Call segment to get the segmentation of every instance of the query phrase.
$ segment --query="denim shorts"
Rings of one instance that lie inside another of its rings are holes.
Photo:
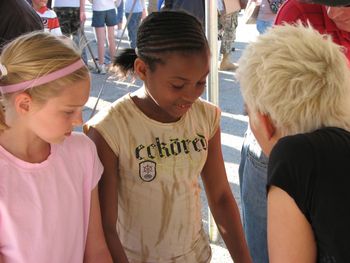
[[[114,9],[109,9],[111,10],[99,11],[93,11],[92,22],[92,27],[104,27],[105,25],[108,27],[115,26],[117,23],[117,19],[116,10]]]

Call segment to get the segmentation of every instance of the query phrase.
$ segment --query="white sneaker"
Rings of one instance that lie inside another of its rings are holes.
[[[107,73],[106,67],[105,64],[100,65],[99,63],[99,74],[103,74],[103,75]]]
[[[121,38],[122,36],[123,30],[122,29],[118,29],[117,32],[116,36],[117,38]]]

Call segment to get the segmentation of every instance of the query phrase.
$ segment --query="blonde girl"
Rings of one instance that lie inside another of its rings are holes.
[[[82,125],[82,108],[89,97],[90,81],[88,71],[79,54],[70,44],[69,40],[63,40],[46,33],[37,32],[21,36],[5,46],[0,58],[0,86],[2,109],[0,116],[0,262],[54,263],[103,262],[112,263],[103,235],[101,224],[97,185],[103,169],[98,157],[93,143],[84,135],[72,132],[74,126]]]

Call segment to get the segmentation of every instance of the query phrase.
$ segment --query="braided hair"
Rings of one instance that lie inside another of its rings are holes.
[[[138,29],[136,49],[125,49],[115,57],[114,63],[124,75],[134,71],[134,62],[137,57],[141,59],[154,71],[157,63],[165,63],[161,56],[173,52],[178,52],[185,55],[188,54],[199,53],[209,49],[208,43],[201,23],[197,18],[183,11],[162,11],[160,12],[153,12],[145,18]]]

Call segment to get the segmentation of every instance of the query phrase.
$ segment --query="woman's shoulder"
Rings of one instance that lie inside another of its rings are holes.
[[[87,153],[90,154],[94,152],[96,148],[95,145],[91,139],[83,133],[81,132],[72,132],[71,135],[66,138],[62,144],[58,145],[58,148],[60,148],[65,152],[70,154],[74,154],[76,153],[79,155],[83,155]]]
[[[93,127],[97,125],[100,125],[104,123],[117,122],[124,116],[129,113],[133,110],[133,104],[131,101],[130,94],[127,94],[122,97],[107,106],[104,107],[96,114],[89,120],[84,124],[84,131],[87,131],[89,127]]]
[[[287,0],[281,7],[277,15],[276,14],[275,24],[278,25],[284,23],[282,22],[290,23],[294,23],[298,21],[299,20],[302,22],[306,22],[307,20],[311,18],[313,20],[317,19],[321,19],[322,18],[316,15],[323,15],[322,8],[322,6],[317,4],[308,4],[300,2],[297,0]]]

